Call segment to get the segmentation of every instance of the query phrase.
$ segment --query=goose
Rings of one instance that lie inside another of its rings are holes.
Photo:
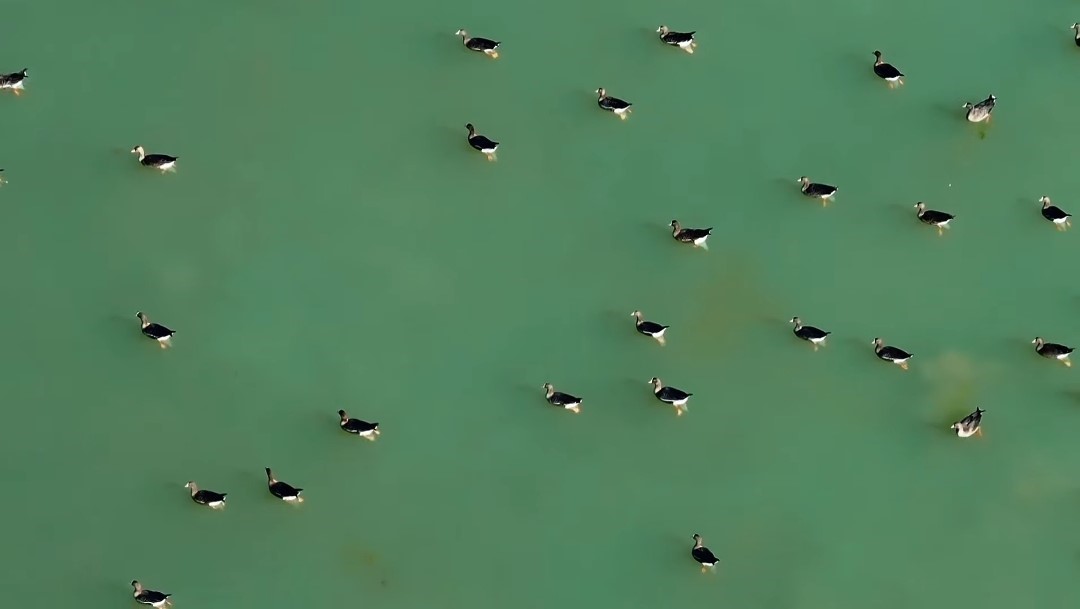
[[[714,568],[718,562],[718,558],[704,545],[702,537],[698,534],[694,534],[693,537],[694,544],[692,548],[691,555],[701,566],[701,572],[706,573],[710,569]]]
[[[149,605],[157,609],[159,609],[171,603],[171,594],[168,594],[153,590],[145,589],[138,580],[133,580],[131,584],[133,588],[133,596],[136,602],[140,604]]]
[[[613,113],[621,119],[625,120],[631,111],[631,103],[614,97],[608,96],[605,88],[601,87],[596,90],[598,97],[598,106],[602,109]]]
[[[837,191],[837,187],[825,184],[811,182],[807,176],[801,176],[798,181],[801,185],[801,192],[807,197],[820,199],[824,207],[832,200]]]
[[[468,33],[463,29],[458,29],[455,34],[463,39],[464,46],[468,49],[477,52],[481,52],[496,60],[499,56],[498,49],[502,42],[480,37],[469,37]]]
[[[640,311],[635,310],[631,314],[635,321],[635,326],[637,331],[642,334],[653,338],[663,346],[666,342],[665,334],[669,326],[650,321],[644,320],[643,315]]]
[[[920,221],[925,224],[937,227],[939,236],[943,234],[945,229],[949,229],[949,224],[955,217],[954,215],[936,210],[927,209],[923,202],[917,202],[914,207],[917,211],[917,216]]]
[[[810,343],[815,351],[819,350],[819,346],[824,346],[827,338],[832,332],[825,331],[813,326],[804,325],[801,319],[796,316],[789,321],[794,325],[793,332],[795,336]]]
[[[131,153],[136,154],[140,163],[144,166],[158,169],[164,172],[175,170],[178,157],[162,154],[146,154],[145,149],[140,145],[132,148]]]
[[[981,423],[982,417],[985,411],[980,408],[976,408],[976,410],[959,421],[953,424],[950,429],[954,430],[957,436],[961,438],[967,438],[976,435],[981,436]]]
[[[28,76],[27,68],[17,72],[0,75],[0,90],[10,90],[15,96],[20,96],[24,89],[24,83]]]
[[[148,317],[141,311],[136,314],[140,322],[142,335],[157,341],[161,348],[167,348],[171,346],[171,338],[176,332],[158,323],[152,323]]]
[[[290,503],[302,503],[305,499],[299,495],[303,489],[292,486],[284,482],[278,480],[274,477],[270,468],[265,468],[269,492],[275,497]]]
[[[496,153],[499,143],[477,133],[472,123],[467,123],[465,127],[468,131],[467,140],[470,146],[485,155],[490,162],[496,160]]]
[[[662,402],[671,405],[675,407],[677,416],[682,416],[687,409],[687,403],[689,399],[693,394],[685,392],[676,388],[668,386],[664,386],[661,380],[654,376],[650,381],[655,397]]]
[[[338,413],[340,419],[339,424],[340,428],[345,432],[359,436],[371,441],[375,441],[380,434],[378,422],[368,422],[360,419],[350,418],[344,410],[339,410]]]
[[[227,493],[219,493],[212,491],[198,488],[197,484],[193,481],[189,481],[184,486],[190,490],[191,497],[194,502],[215,509],[223,509],[225,505]]]
[[[680,48],[690,54],[693,54],[697,43],[694,39],[696,31],[686,32],[679,32],[671,31],[666,25],[662,25],[657,29],[660,39],[666,44]]]
[[[696,247],[700,247],[707,250],[707,240],[714,228],[683,228],[677,220],[672,220],[670,224],[672,231],[673,238],[678,241],[684,243],[689,243]]]
[[[966,111],[966,119],[973,123],[986,122],[990,121],[992,112],[996,103],[996,96],[992,94],[984,100],[974,105],[967,101],[963,106]]]
[[[566,393],[556,391],[551,383],[545,383],[543,386],[546,400],[552,405],[572,412],[575,414],[580,414],[580,410],[582,399]]]
[[[875,57],[875,61],[873,65],[873,69],[876,75],[887,82],[890,87],[894,87],[897,85],[903,85],[903,80],[904,74],[891,64],[883,61],[881,51],[876,50],[872,53]]]
[[[908,370],[908,362],[914,355],[893,346],[886,346],[881,338],[875,338],[872,342],[877,357],[882,360],[893,363],[899,366],[904,370]]]
[[[1074,33],[1074,42],[1076,46],[1080,47],[1080,23],[1074,23],[1071,27]]]
[[[1065,212],[1057,206],[1053,205],[1049,197],[1044,196],[1038,201],[1042,204],[1041,213],[1043,217],[1054,224],[1058,230],[1065,230],[1071,226],[1070,218],[1071,214]]]
[[[1061,344],[1046,342],[1040,337],[1036,337],[1031,343],[1035,345],[1035,349],[1038,354],[1049,359],[1055,359],[1062,362],[1066,367],[1071,367],[1070,355],[1075,349]]]

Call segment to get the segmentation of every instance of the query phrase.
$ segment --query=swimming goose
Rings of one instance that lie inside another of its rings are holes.
[[[991,94],[984,100],[974,105],[969,102],[965,103],[963,107],[966,111],[966,119],[970,122],[976,123],[981,122],[986,122],[991,119],[991,115],[996,103],[996,96]]]
[[[375,441],[380,434],[379,426],[378,422],[369,422],[359,419],[349,418],[345,410],[339,410],[338,413],[340,420],[339,425],[341,429],[348,433],[353,434],[371,441]]]
[[[151,606],[159,609],[171,603],[171,594],[167,594],[152,590],[145,589],[138,580],[133,580],[131,584],[133,588],[133,596],[137,603]]]
[[[278,480],[274,477],[270,468],[265,468],[269,492],[274,496],[286,502],[295,503],[302,503],[305,499],[299,495],[303,489],[294,487],[284,482]]]
[[[678,32],[672,31],[665,25],[661,25],[657,30],[662,41],[666,44],[680,48],[688,53],[693,54],[696,44],[694,38],[696,31],[686,32]]]
[[[654,377],[650,381],[653,387],[655,397],[662,402],[671,405],[675,407],[677,416],[682,416],[687,409],[688,399],[694,394],[685,392],[673,387],[663,385],[662,381],[658,378]]]
[[[1032,342],[1035,346],[1036,352],[1043,357],[1060,361],[1067,367],[1071,367],[1070,355],[1075,349],[1061,344],[1045,342],[1041,337],[1036,337]]]
[[[704,546],[702,538],[699,534],[694,534],[693,538],[694,544],[692,548],[691,555],[701,566],[701,572],[705,573],[712,568],[718,563],[718,559],[711,550]]]
[[[611,112],[625,120],[630,112],[632,104],[623,100],[613,97],[607,95],[605,89],[601,87],[596,90],[598,97],[598,106],[602,109]]]
[[[212,491],[198,488],[197,484],[193,481],[189,481],[184,486],[190,490],[192,500],[198,504],[207,506],[214,509],[221,509],[225,507],[226,497],[227,493],[219,493]]]
[[[801,176],[798,181],[801,185],[801,192],[805,195],[812,198],[817,198],[821,200],[823,206],[825,206],[830,202],[838,190],[835,186],[819,183],[814,183],[806,176]]]
[[[163,349],[171,346],[171,338],[176,332],[158,323],[152,323],[146,315],[140,311],[136,314],[140,322],[142,334],[152,339],[156,340]]]
[[[10,90],[18,97],[24,89],[24,83],[28,76],[27,70],[25,68],[18,72],[0,75],[0,90]]]
[[[470,146],[486,155],[487,158],[490,162],[496,160],[496,153],[499,143],[477,133],[473,124],[469,123],[465,125],[468,132],[467,140]]]
[[[683,228],[677,220],[672,220],[670,224],[672,231],[673,238],[678,241],[685,243],[690,243],[697,247],[707,249],[707,240],[710,235],[713,228]]]
[[[812,326],[804,325],[799,317],[793,317],[790,321],[794,326],[793,332],[795,336],[810,343],[816,352],[820,346],[824,346],[826,339],[831,333]]]
[[[551,405],[568,410],[576,414],[580,414],[580,407],[583,399],[566,393],[555,391],[553,386],[549,383],[545,383],[543,387],[546,399]]]
[[[1065,212],[1058,207],[1053,205],[1049,197],[1042,196],[1039,201],[1042,205],[1041,213],[1045,219],[1054,223],[1058,230],[1066,230],[1071,224],[1070,220],[1071,214]]]
[[[950,429],[954,430],[957,436],[961,438],[967,438],[976,435],[981,435],[981,423],[982,415],[986,412],[978,407],[975,411],[952,425]]]
[[[175,170],[178,157],[162,154],[146,154],[143,146],[136,146],[130,152],[136,154],[140,163],[144,166],[158,169],[163,172]]]
[[[497,50],[502,42],[480,37],[469,37],[468,33],[463,29],[459,29],[454,35],[462,37],[464,45],[467,49],[478,52],[482,52],[493,59],[497,59],[499,55]]]
[[[880,338],[875,338],[872,342],[877,357],[881,359],[899,365],[903,370],[908,370],[908,362],[914,355],[893,346],[886,346]]]
[[[890,87],[898,85],[903,85],[903,79],[904,74],[891,64],[887,63],[882,60],[882,54],[878,49],[872,53],[875,57],[875,61],[873,65],[873,69],[876,75],[887,82]]]
[[[635,311],[631,313],[635,320],[635,326],[638,332],[653,338],[663,346],[666,342],[665,334],[669,326],[659,324],[655,322],[644,320],[643,315],[640,311]]]
[[[1080,23],[1075,23],[1070,27],[1074,32],[1074,42],[1076,46],[1080,47]]]
[[[943,234],[944,230],[949,228],[949,224],[955,217],[954,215],[939,211],[927,209],[923,202],[917,202],[914,207],[917,211],[917,216],[920,221],[926,224],[937,227],[939,236]]]

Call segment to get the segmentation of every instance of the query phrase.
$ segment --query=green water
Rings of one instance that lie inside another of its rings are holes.
[[[7,501],[0,581],[9,606],[102,609],[130,605],[130,579],[173,594],[177,607],[517,607],[977,608],[1076,607],[1080,452],[1073,434],[1080,412],[1080,372],[1034,356],[1031,338],[1080,344],[1075,270],[1080,234],[1058,233],[1037,212],[1040,195],[1079,210],[1074,154],[1080,54],[1067,27],[1080,16],[1069,2],[904,3],[857,0],[750,3],[551,2],[518,6],[483,2],[34,2],[10,0],[3,4],[0,71],[30,70],[25,96],[0,95],[0,164],[10,182],[0,190],[0,263],[5,281],[2,477]],[[653,375],[695,394],[684,418],[653,401],[647,382]],[[674,243],[666,227],[670,219],[715,228],[707,253]],[[370,444],[337,430],[336,409],[382,423],[382,440]],[[178,331],[172,351],[140,337],[134,314],[140,309]],[[263,466],[305,491],[307,503],[290,508],[266,494]],[[135,145],[181,157],[174,176],[142,169],[127,151]],[[222,514],[191,504],[182,485],[190,479],[230,495]],[[790,335],[793,314],[835,333],[819,354]],[[586,398],[581,416],[555,411],[542,401],[544,381]],[[802,174],[841,187],[828,209],[800,197],[795,181]],[[985,438],[960,441],[947,426],[978,405],[986,409]],[[906,86],[890,92],[870,71],[875,47],[907,74]],[[913,219],[917,200],[958,216],[944,238]],[[693,57],[658,43],[658,24],[700,32]],[[907,373],[873,358],[874,336],[917,354]],[[498,163],[488,163],[464,143],[466,121],[501,143]],[[504,40],[497,62],[463,50],[454,30]],[[592,91],[600,86],[636,105],[625,123],[598,110]],[[702,576],[688,554],[696,531],[723,560],[716,573]],[[634,333],[629,312],[671,325],[666,348]],[[999,96],[991,126],[966,124],[961,104]]]

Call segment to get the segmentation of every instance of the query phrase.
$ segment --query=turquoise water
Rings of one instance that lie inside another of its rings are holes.
[[[737,5],[558,2],[532,7],[471,2],[362,5],[342,3],[5,3],[0,72],[30,68],[25,96],[0,95],[4,132],[0,262],[7,285],[3,466],[9,528],[0,582],[16,605],[103,608],[130,603],[130,579],[172,594],[179,608],[359,604],[382,607],[686,607],[1074,607],[1079,453],[1071,436],[1080,400],[1076,371],[1034,356],[1032,337],[1076,345],[1080,294],[1071,282],[1077,235],[1057,232],[1037,212],[1042,194],[1072,212],[1076,49],[1068,25],[1080,18],[1070,4],[820,2]],[[685,418],[655,402],[646,383],[653,375],[694,394]],[[381,423],[382,439],[367,444],[337,430],[337,408]],[[294,509],[267,495],[261,468],[269,466],[308,497]],[[139,309],[177,331],[174,348],[163,352],[138,334]],[[142,169],[128,151],[135,145],[181,157],[174,176]],[[834,333],[818,354],[789,334],[793,314]],[[947,428],[977,405],[986,409],[985,438],[960,441]],[[796,190],[800,174],[840,186],[836,202],[824,209]],[[699,31],[693,57],[659,44],[658,24]],[[542,401],[543,382],[585,398],[581,416],[555,411]],[[229,508],[218,514],[190,503],[183,483],[229,492]],[[504,41],[497,62],[462,49],[457,28]],[[666,226],[714,226],[708,252],[676,244]],[[905,87],[890,91],[870,71],[875,48],[907,74]],[[907,373],[873,358],[874,336],[916,354]],[[722,559],[716,572],[703,577],[688,554],[695,531]],[[592,92],[599,86],[635,105],[625,123],[598,110]],[[945,237],[914,220],[913,203],[958,215]],[[503,144],[490,164],[464,143],[466,121]],[[666,348],[633,332],[633,309],[670,326]],[[999,96],[992,125],[968,125],[961,104]]]

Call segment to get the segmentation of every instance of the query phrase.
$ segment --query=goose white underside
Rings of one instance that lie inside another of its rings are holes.
[[[688,404],[688,398],[680,400],[673,401],[665,400],[661,400],[668,404],[677,407],[684,407]]]
[[[897,365],[901,365],[906,364],[909,360],[911,358],[898,359],[894,359],[890,358],[885,361],[888,361]]]
[[[696,239],[693,240],[693,245],[702,247],[706,245],[706,242],[708,238],[708,236],[707,236]]]
[[[213,502],[208,502],[206,505],[211,508],[217,509],[222,508],[226,505],[224,501],[211,501]]]
[[[954,428],[958,437],[963,438],[968,438],[974,436],[978,432],[978,428],[970,429]]]
[[[169,343],[171,339],[171,336],[165,336],[155,339],[160,343]]]
[[[811,338],[807,340],[813,344],[823,344],[825,341],[827,337],[821,337],[819,338]]]
[[[612,109],[613,113],[621,116],[626,114],[630,111],[630,107],[625,107],[627,108]]]
[[[299,503],[303,502],[303,498],[299,496],[292,496],[290,497],[286,497],[282,498],[283,501],[293,503]]]
[[[378,430],[373,429],[365,431],[358,432],[357,436],[358,435],[365,438],[372,439],[378,435]]]
[[[1063,225],[1068,223],[1070,218],[1066,217],[1065,218],[1061,218],[1052,220],[1052,222],[1059,225]]]
[[[655,339],[660,339],[664,337],[666,332],[666,328],[656,332],[648,333],[648,335]]]
[[[172,161],[173,162],[169,162],[159,165],[155,166],[158,170],[166,171],[171,170],[175,168],[176,162]]]
[[[23,90],[24,88],[24,81],[20,81],[13,84],[7,84],[0,86],[0,89],[4,89]]]
[[[896,77],[891,77],[885,78],[886,82],[894,83],[898,82],[903,78],[900,76],[894,76]]]
[[[483,148],[482,147],[481,152],[487,155],[493,155],[496,153],[497,147],[493,147],[495,148]]]
[[[1063,361],[1068,360],[1070,354],[1061,354],[1054,356],[1056,360]]]

